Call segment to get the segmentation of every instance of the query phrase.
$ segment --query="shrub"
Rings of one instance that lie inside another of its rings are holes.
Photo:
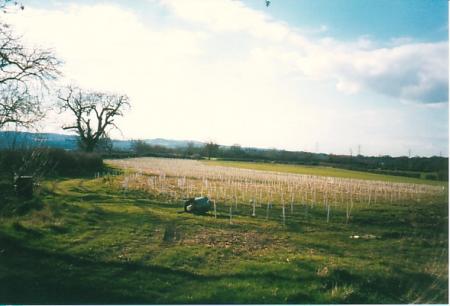
[[[430,180],[437,180],[438,178],[439,177],[435,174],[426,174],[425,177],[425,179]]]
[[[75,151],[66,151],[62,149],[36,148],[35,149],[13,150],[4,150],[0,151],[0,173],[12,176],[13,174],[20,175],[46,176],[53,175],[60,175],[64,176],[79,175],[100,171],[103,167],[103,161],[100,155],[93,153],[87,153]]]

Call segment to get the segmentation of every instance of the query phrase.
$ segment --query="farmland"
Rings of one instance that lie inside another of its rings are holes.
[[[287,209],[292,215],[298,208],[307,216],[309,209],[319,206],[325,208],[327,214],[326,219],[329,223],[332,209],[338,217],[341,211],[345,210],[346,223],[350,219],[353,210],[379,203],[395,203],[428,201],[437,196],[444,196],[446,191],[444,186],[434,186],[406,183],[395,183],[378,180],[374,182],[375,175],[370,176],[371,180],[364,180],[349,178],[353,173],[349,171],[336,172],[341,177],[325,176],[301,175],[294,173],[266,171],[218,166],[214,166],[191,160],[175,160],[150,158],[111,161],[112,164],[131,170],[132,174],[125,177],[122,183],[122,188],[143,190],[168,200],[177,200],[206,195],[215,202],[215,209],[229,209],[230,223],[233,216],[233,210],[244,213],[251,209],[251,215],[255,218],[257,208],[264,208],[267,220],[275,209],[281,210],[282,222],[286,225]],[[361,174],[356,172],[356,177]]]
[[[217,160],[205,160],[204,163],[210,165],[231,167],[238,168],[260,170],[264,171],[285,172],[289,173],[322,176],[326,176],[370,180],[406,183],[426,184],[437,185],[444,185],[445,183],[441,181],[436,181],[400,176],[384,175],[367,172],[348,170],[329,167],[317,166],[308,166],[284,164],[268,163],[242,162],[227,161]]]
[[[446,186],[387,181],[381,176],[368,180],[353,177],[350,171],[339,177],[237,168],[189,160],[143,158],[107,161],[111,168],[90,177],[53,179],[42,182],[39,197],[22,204],[22,210],[3,211],[0,224],[0,295],[9,303],[288,303],[446,303],[448,299],[448,210]],[[210,196],[216,208],[204,216],[181,213],[184,199],[199,195]]]

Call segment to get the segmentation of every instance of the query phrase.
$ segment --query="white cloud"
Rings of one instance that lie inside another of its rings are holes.
[[[352,61],[348,59],[350,67],[344,74],[350,80],[374,91],[394,97],[427,103],[448,101],[448,43],[431,43],[423,44],[414,44],[404,45],[392,48],[377,49],[369,51],[359,52]]]
[[[161,0],[163,4],[179,17],[185,20],[195,23],[199,23],[206,26],[211,30],[217,32],[225,31],[238,32],[244,32],[259,38],[270,39],[276,41],[281,41],[286,38],[291,29],[285,24],[280,22],[276,22],[263,13],[248,8],[239,1],[207,1],[197,0],[183,1]]]
[[[337,89],[347,93],[354,93],[362,89],[368,89],[385,95],[427,103],[448,101],[448,42],[432,43],[412,43],[408,38],[398,38],[393,40],[394,46],[381,48],[376,46],[369,36],[364,36],[353,42],[339,42],[330,37],[315,41],[301,35],[301,30],[290,27],[284,23],[272,20],[268,15],[247,8],[240,1],[208,1],[196,0],[188,1],[164,0],[163,3],[179,17],[194,24],[200,24],[214,32],[231,32],[244,33],[258,39],[270,42],[259,53],[266,53],[267,60],[275,60],[279,58],[287,59],[287,66],[294,65],[300,72],[311,78],[327,79],[331,78],[335,80]],[[277,52],[271,52],[275,43],[279,46]]]

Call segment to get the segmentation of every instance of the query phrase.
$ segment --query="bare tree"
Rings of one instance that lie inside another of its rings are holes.
[[[60,73],[58,69],[61,62],[55,57],[51,50],[31,49],[24,46],[18,37],[14,36],[7,25],[0,23],[0,129],[8,124],[13,124],[28,127],[36,121],[42,118],[43,114],[39,97],[40,95],[39,86],[44,86],[47,90],[47,82],[58,77]]]
[[[114,121],[118,117],[123,116],[123,111],[130,107],[129,98],[125,95],[110,94],[92,91],[86,91],[77,87],[69,86],[64,89],[59,91],[58,97],[60,101],[60,111],[68,111],[75,117],[75,121],[69,125],[63,126],[63,130],[74,130],[79,136],[81,148],[87,152],[92,152],[102,137],[107,137],[107,128],[117,128]]]

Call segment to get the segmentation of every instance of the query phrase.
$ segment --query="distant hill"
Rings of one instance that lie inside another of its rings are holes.
[[[67,135],[52,133],[38,133],[22,132],[8,131],[0,132],[0,149],[11,148],[21,148],[36,147],[40,146],[67,149],[69,150],[77,148],[77,137],[72,135]]]
[[[40,147],[38,146],[58,148],[69,150],[73,150],[77,148],[77,136],[52,133],[35,133],[27,132],[3,131],[0,134],[0,149],[13,148]],[[154,139],[148,139],[142,140],[147,144],[175,149],[185,147],[191,142],[196,147],[201,147],[205,144],[199,141],[181,140],[174,140],[159,138]],[[115,150],[130,150],[132,146],[133,140],[113,140],[113,146]]]
[[[153,139],[143,140],[148,144],[153,145],[157,145],[166,147],[171,148],[178,148],[187,147],[189,143],[192,143],[194,147],[201,147],[205,145],[205,143],[197,141],[187,140],[172,140],[160,138],[155,138],[157,139]]]

